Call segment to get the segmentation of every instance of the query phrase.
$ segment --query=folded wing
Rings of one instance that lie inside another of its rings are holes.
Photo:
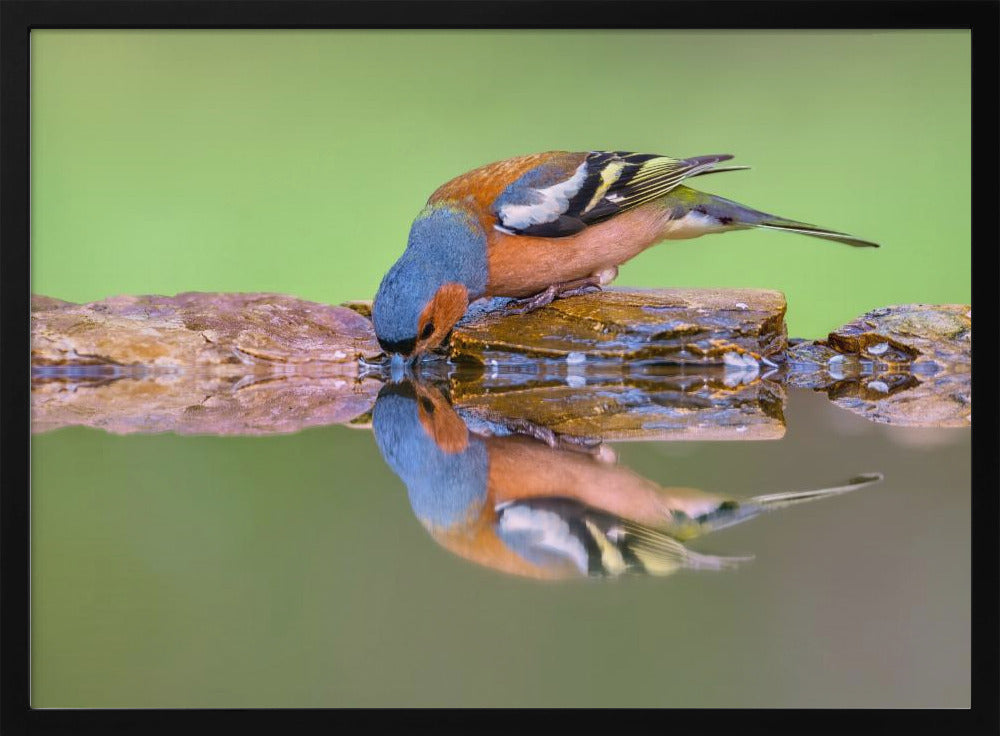
[[[597,151],[584,154],[561,154],[526,172],[504,189],[493,203],[492,210],[497,219],[496,228],[511,234],[550,237],[562,237],[574,234],[589,226],[665,195],[687,178],[741,167],[717,167],[718,163],[732,159],[731,155],[723,154],[677,159],[655,154]]]

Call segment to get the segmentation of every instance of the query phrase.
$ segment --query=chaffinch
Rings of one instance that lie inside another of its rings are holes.
[[[374,301],[372,315],[378,340],[385,353],[415,356],[440,344],[474,299],[499,296],[520,298],[510,311],[526,311],[590,288],[599,288],[616,278],[617,267],[659,241],[754,227],[795,232],[857,246],[878,246],[852,236],[754,210],[729,200],[689,188],[681,182],[700,175],[745,168],[719,165],[733,157],[727,154],[678,159],[652,154],[595,151],[582,153],[555,151],[517,157],[483,166],[443,184],[432,195],[412,225],[405,251],[382,279]]]
[[[589,576],[617,576],[628,573],[667,575],[680,568],[717,569],[728,567],[744,559],[703,554],[687,549],[682,542],[716,529],[741,522],[768,511],[861,488],[881,479],[877,474],[861,476],[840,487],[802,492],[780,493],[739,500],[688,488],[665,488],[607,459],[606,455],[553,446],[530,436],[474,433],[437,389],[408,379],[382,387],[373,411],[372,426],[377,445],[387,463],[405,484],[413,512],[435,540],[450,551],[478,564],[512,574],[543,579]]]

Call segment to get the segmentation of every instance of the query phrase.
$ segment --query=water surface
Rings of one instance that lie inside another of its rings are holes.
[[[857,491],[763,515],[683,542],[695,554],[754,559],[721,569],[679,569],[666,576],[636,574],[544,580],[509,574],[445,550],[417,519],[405,483],[385,463],[370,429],[337,425],[266,437],[116,435],[77,426],[35,435],[32,450],[32,705],[38,707],[632,706],[671,707],[968,707],[970,692],[970,429],[909,429],[872,423],[833,404],[821,393],[789,388],[783,438],[766,441],[700,441],[611,443],[620,471],[664,487],[684,487],[735,498],[837,485],[862,472],[881,472],[885,480]]]

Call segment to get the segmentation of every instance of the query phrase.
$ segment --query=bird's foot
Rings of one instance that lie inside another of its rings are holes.
[[[547,305],[555,299],[557,294],[557,290],[555,284],[532,297],[512,301],[505,306],[503,310],[505,315],[516,315],[525,314],[534,311]]]
[[[602,462],[613,462],[617,461],[617,456],[611,448],[603,444],[600,439],[562,434],[527,419],[495,415],[491,415],[490,420],[498,424],[511,434],[528,437],[543,443],[556,450],[564,450],[586,454]]]
[[[558,298],[564,298],[584,294],[593,291],[597,292],[603,290],[600,283],[592,283],[558,292]]]
[[[579,295],[586,293],[590,290],[602,291],[602,280],[601,275],[595,275],[588,277],[551,285],[543,291],[531,297],[510,302],[504,309],[504,313],[510,315],[525,314],[536,310],[548,305],[556,299]]]

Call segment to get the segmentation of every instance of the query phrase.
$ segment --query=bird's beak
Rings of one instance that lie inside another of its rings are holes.
[[[402,381],[406,373],[406,369],[409,365],[407,358],[398,353],[391,353],[390,367],[391,377],[393,382],[398,382]]]
[[[390,363],[389,362],[391,376],[393,381],[400,381],[409,373],[413,371],[414,367],[420,359],[423,352],[423,350],[418,349],[408,356],[398,353],[389,353]]]

